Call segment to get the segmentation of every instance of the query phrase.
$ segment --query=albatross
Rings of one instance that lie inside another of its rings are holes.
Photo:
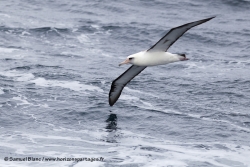
[[[185,54],[174,54],[167,52],[167,51],[171,45],[175,42],[187,31],[191,28],[206,22],[214,18],[215,17],[211,17],[209,18],[189,23],[173,28],[154,45],[148,49],[149,50],[139,52],[128,56],[125,61],[121,62],[118,66],[125,64],[132,64],[132,66],[128,69],[116,79],[112,82],[111,87],[109,94],[109,105],[112,106],[114,105],[120,96],[123,89],[133,78],[141,72],[148,66],[153,66],[166,64],[175,62],[188,60],[188,59]]]

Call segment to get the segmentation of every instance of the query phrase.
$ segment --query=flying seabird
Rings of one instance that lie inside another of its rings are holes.
[[[127,59],[119,64],[119,66],[123,64],[127,64],[129,63],[133,65],[128,69],[116,79],[112,82],[111,88],[109,94],[109,102],[110,106],[113,106],[118,99],[123,89],[126,85],[129,82],[137,75],[142,71],[148,66],[153,66],[166,64],[179,61],[183,61],[188,60],[188,59],[185,54],[174,54],[167,52],[167,51],[172,44],[176,41],[187,31],[191,28],[206,22],[214,18],[215,17],[212,17],[205,19],[185,24],[181,26],[173,28],[154,45],[150,48],[148,50],[133,54],[127,57]]]

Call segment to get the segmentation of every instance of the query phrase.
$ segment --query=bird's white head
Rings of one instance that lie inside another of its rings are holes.
[[[120,66],[124,64],[133,64],[134,61],[137,56],[138,55],[134,54],[129,56],[128,56],[125,61],[122,62],[118,65]]]

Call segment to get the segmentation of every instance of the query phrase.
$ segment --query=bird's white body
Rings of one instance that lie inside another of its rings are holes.
[[[151,66],[162,65],[174,62],[180,61],[182,58],[183,57],[176,54],[174,54],[167,52],[152,52],[142,51],[137,53],[136,53],[129,56],[126,58],[132,58],[129,63],[134,64],[132,65],[143,66]]]

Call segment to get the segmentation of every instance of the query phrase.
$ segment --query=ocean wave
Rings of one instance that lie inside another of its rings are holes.
[[[0,75],[7,77],[12,78],[16,81],[20,81],[21,82],[25,81],[29,81],[34,78],[34,75],[31,73],[23,73],[19,71],[13,70],[10,71],[0,72]]]
[[[48,87],[58,87],[67,88],[76,91],[93,91],[102,92],[104,91],[100,88],[96,86],[90,85],[82,84],[78,81],[68,81],[52,80],[47,80],[44,78],[37,78],[33,80],[30,80],[30,82],[34,83],[39,86]]]

